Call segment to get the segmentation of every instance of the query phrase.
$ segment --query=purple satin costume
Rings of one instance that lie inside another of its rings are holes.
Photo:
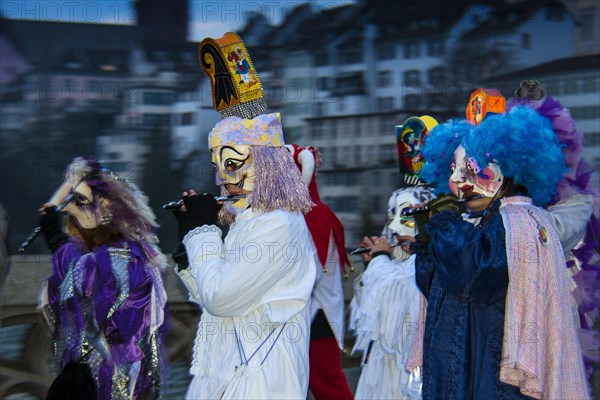
[[[91,367],[98,388],[98,399],[123,399],[136,398],[143,393],[145,398],[158,398],[165,380],[164,343],[166,336],[166,297],[159,268],[149,261],[157,252],[147,243],[128,240],[122,240],[96,247],[91,253],[78,239],[71,238],[56,251],[53,257],[53,274],[48,278],[47,293],[47,303],[43,311],[54,330],[56,356],[61,357],[61,367],[70,361],[83,361]]]

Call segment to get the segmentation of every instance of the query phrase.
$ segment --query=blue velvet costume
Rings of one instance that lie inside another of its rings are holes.
[[[423,357],[423,399],[472,399],[476,400],[501,399],[531,399],[519,392],[517,387],[499,381],[499,373],[504,331],[505,303],[508,285],[508,271],[504,228],[502,218],[498,211],[500,201],[496,200],[478,226],[463,220],[457,212],[443,211],[433,216],[424,229],[431,240],[428,246],[420,246],[416,261],[416,278],[418,286],[428,301],[425,325]]]

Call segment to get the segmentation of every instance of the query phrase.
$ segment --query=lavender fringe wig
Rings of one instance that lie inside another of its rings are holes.
[[[575,270],[572,278],[576,286],[573,292],[577,304],[581,327],[580,336],[586,369],[590,376],[594,369],[594,364],[600,362],[600,335],[593,328],[600,312],[599,308],[600,300],[600,270],[598,249],[600,242],[600,227],[598,206],[600,201],[597,190],[598,182],[594,169],[581,158],[584,137],[582,132],[578,129],[567,108],[563,107],[561,103],[548,95],[546,98],[539,101],[534,101],[527,99],[512,99],[508,105],[509,109],[520,105],[524,105],[533,109],[543,116],[549,119],[560,143],[565,146],[563,150],[566,163],[570,171],[557,184],[552,204],[568,198],[574,194],[590,194],[594,196],[594,203],[593,212],[587,224],[585,235],[582,242],[571,252],[577,261],[572,260],[568,262],[567,266]]]
[[[251,198],[252,209],[259,212],[268,212],[276,210],[282,210],[294,212],[308,213],[313,205],[306,186],[299,170],[295,165],[292,157],[288,150],[284,147],[260,146],[251,146],[254,167],[256,172],[254,189]],[[219,214],[219,221],[225,224],[231,224],[236,217],[222,208]],[[222,186],[221,193],[227,196],[227,191]]]

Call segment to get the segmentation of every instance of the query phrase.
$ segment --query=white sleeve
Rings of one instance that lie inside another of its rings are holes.
[[[178,271],[178,267],[174,267],[174,271],[176,275],[178,275],[180,279],[185,286],[188,290],[188,300],[193,303],[200,304],[200,300],[197,287],[194,278],[189,271],[189,267],[186,269],[182,269]]]
[[[585,233],[587,223],[592,213],[593,199],[593,195],[575,194],[567,199],[549,207],[546,213],[559,237],[565,253],[573,249],[583,237]]]
[[[246,315],[262,299],[266,292],[279,282],[299,261],[303,249],[298,248],[298,242],[294,241],[294,228],[286,217],[280,214],[261,218],[260,224],[252,223],[236,236],[239,240],[228,244],[229,249],[224,248],[220,230],[216,227],[204,225],[193,230],[183,240],[190,263],[190,274],[194,278],[200,304],[212,315],[222,317]]]

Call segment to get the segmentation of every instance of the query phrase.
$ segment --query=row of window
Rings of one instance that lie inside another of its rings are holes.
[[[143,92],[143,104],[150,105],[171,105],[174,101],[174,97],[173,93],[167,92]]]
[[[345,118],[322,120],[313,122],[308,129],[308,135],[313,139],[317,139],[343,137],[356,137],[394,134],[394,126],[403,121],[398,121],[395,116],[378,116],[367,118]]]
[[[361,184],[360,173],[356,171],[336,171],[337,168],[350,167],[381,166],[393,168],[397,167],[397,147],[393,144],[387,144],[376,146],[351,146],[329,147],[320,147],[323,163],[320,168],[323,172],[321,179],[325,180],[324,184],[330,186],[356,186]],[[368,178],[369,182],[378,185],[383,184],[383,178],[377,175],[380,172],[374,172]],[[390,181],[390,184],[395,184],[397,181]]]
[[[600,107],[596,105],[597,106],[590,106],[574,107],[570,108],[571,115],[575,120],[579,120],[600,119]]]
[[[584,135],[585,141],[585,146],[588,147],[596,147],[600,146],[600,132],[587,133],[587,131]]]
[[[141,126],[149,128],[170,128],[171,126],[172,116],[174,119],[174,121],[177,126],[189,126],[194,124],[194,113],[190,112],[175,114],[164,114],[146,113],[142,115]]]
[[[378,112],[387,112],[395,110],[399,108],[412,109],[412,110],[417,109],[441,107],[443,108],[454,103],[460,92],[449,91],[427,92],[418,87],[416,87],[411,89],[420,93],[409,93],[399,97],[399,104],[396,106],[396,98],[391,96],[387,97],[379,97],[375,99],[376,103],[375,105]]]
[[[397,48],[401,50],[404,59],[412,59],[419,58],[423,56],[436,57],[443,57],[446,53],[446,45],[444,39],[440,38],[434,38],[426,41],[412,40],[405,43],[399,47],[395,44],[382,44],[376,48],[376,58],[379,60],[393,60],[399,58],[399,54],[397,54]],[[364,50],[360,47],[351,47],[347,48],[343,48],[339,50],[339,62],[342,64],[351,64],[362,63],[364,60]],[[336,64],[331,53],[327,51],[320,51],[314,55],[314,66],[324,66]]]
[[[545,88],[546,92],[554,97],[561,95],[596,93],[600,91],[600,76],[596,73],[594,74],[566,77],[554,77],[542,82],[543,87]]]

